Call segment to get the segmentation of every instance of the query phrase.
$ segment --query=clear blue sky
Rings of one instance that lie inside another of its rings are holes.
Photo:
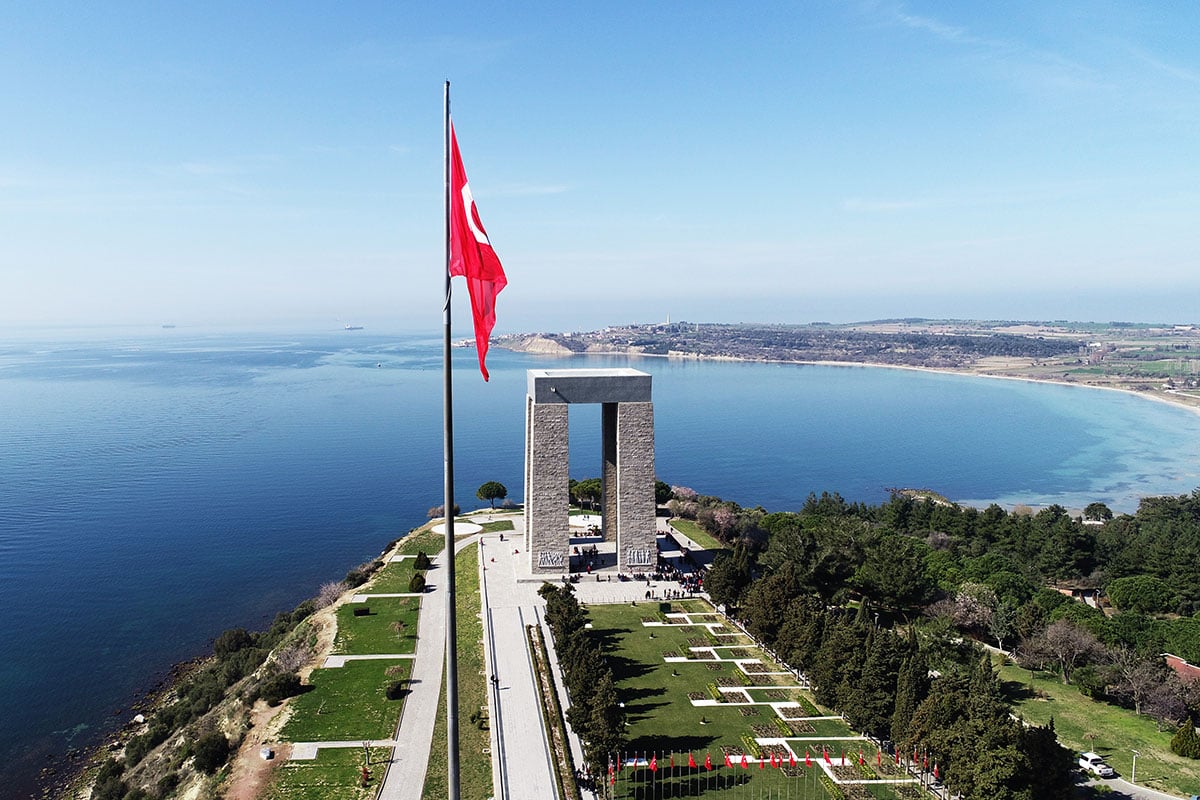
[[[664,318],[704,321],[841,321],[895,316],[1200,321],[1200,5],[1192,3],[1028,2],[1009,3],[877,2],[730,3],[693,1],[645,3],[16,3],[5,8],[0,47],[0,325],[126,324],[338,326],[342,323],[436,332],[440,323],[442,251],[442,84],[451,79],[455,124],[480,214],[508,271],[510,286],[500,297],[498,331],[557,330]],[[469,319],[460,288],[456,319]]]

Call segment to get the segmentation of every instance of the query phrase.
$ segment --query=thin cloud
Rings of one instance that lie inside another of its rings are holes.
[[[925,209],[929,208],[936,203],[930,200],[922,199],[901,200],[890,199],[846,198],[842,203],[843,210],[858,213],[884,213]]]
[[[1127,46],[1127,50],[1136,58],[1156,70],[1176,79],[1193,84],[1200,85],[1200,72],[1168,63],[1134,46]]]
[[[1034,48],[1020,41],[982,36],[965,27],[951,24],[937,18],[910,13],[903,4],[869,6],[884,22],[927,34],[943,42],[961,47],[984,61],[1004,66],[999,74],[1011,77],[1018,76],[1025,84],[1043,88],[1060,89],[1089,89],[1110,85],[1105,81],[1101,80],[1094,69],[1065,57],[1060,53]]]

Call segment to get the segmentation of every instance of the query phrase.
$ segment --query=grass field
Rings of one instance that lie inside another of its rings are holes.
[[[745,705],[745,691],[733,694],[744,702],[694,706],[691,698],[709,698],[720,686],[768,685],[757,676],[742,676],[734,662],[707,660],[666,663],[665,658],[696,653],[688,648],[710,646],[711,639],[700,625],[644,626],[643,621],[658,620],[658,602],[633,605],[592,605],[587,609],[593,625],[592,634],[602,639],[627,712],[629,754],[647,760],[654,754],[659,769],[653,773],[646,764],[635,770],[623,769],[615,788],[618,798],[700,796],[724,799],[771,797],[806,799],[835,797],[821,780],[826,774],[818,764],[826,750],[835,763],[845,754],[855,763],[861,747],[865,763],[832,767],[841,779],[900,778],[886,761],[876,771],[877,750],[859,738],[840,719],[797,721],[787,735],[800,764],[794,768],[761,768],[751,758],[748,770],[739,767],[741,755],[756,737],[775,738],[786,736],[771,705]],[[876,798],[880,800],[917,796],[906,787],[884,784],[847,784],[839,787],[847,798]],[[803,692],[793,681],[781,681],[779,688],[748,689],[755,702],[796,702],[788,699]],[[744,637],[738,637],[738,657],[768,658]],[[672,611],[712,612],[703,601],[673,602]],[[734,768],[724,767],[724,751],[733,753]],[[806,749],[813,754],[813,767],[803,766]],[[707,754],[717,769],[706,771],[702,765]],[[806,716],[811,706],[805,704],[791,713]],[[697,760],[697,770],[687,768],[689,753]],[[779,693],[767,699],[765,692]]]
[[[398,598],[372,598],[364,603],[346,603],[337,609],[337,634],[332,652],[336,654],[407,654],[415,652],[417,639],[417,627],[420,598],[414,597]],[[355,616],[354,611],[366,608],[371,612],[367,615]]]
[[[727,551],[729,548],[703,529],[694,521],[681,518],[672,518],[669,523],[675,530],[689,538],[701,547],[714,553]]]
[[[415,573],[415,558],[390,563],[379,569],[368,583],[356,590],[360,593],[382,594],[387,593],[406,593],[410,592],[409,583]]]
[[[281,732],[281,739],[289,742],[385,739],[393,737],[403,698],[390,700],[385,696],[388,685],[397,681],[406,681],[411,671],[411,660],[369,660],[348,662],[344,667],[313,670],[310,678],[311,690],[292,699],[293,713]]]
[[[264,800],[369,800],[375,797],[389,751],[385,748],[370,749],[371,775],[366,788],[361,785],[361,769],[364,763],[364,754],[361,748],[344,749],[322,749],[315,760],[291,760],[281,763],[271,786],[263,795]]]
[[[1079,751],[1090,750],[1101,754],[1119,775],[1127,780],[1131,777],[1133,762],[1132,750],[1138,750],[1136,783],[1174,794],[1188,796],[1200,792],[1200,762],[1178,756],[1170,751],[1170,740],[1174,731],[1158,731],[1153,719],[1083,696],[1075,686],[1063,685],[1058,677],[1039,672],[1030,686],[1030,672],[1009,664],[1000,670],[1006,693],[1014,703],[1016,712],[1027,721],[1045,725],[1052,717],[1060,743]]]

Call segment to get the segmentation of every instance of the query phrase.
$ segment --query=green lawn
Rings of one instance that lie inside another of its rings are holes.
[[[593,624],[592,633],[603,640],[628,716],[629,751],[642,758],[657,753],[658,773],[645,768],[623,771],[615,789],[618,798],[692,796],[700,794],[717,798],[764,797],[826,798],[830,796],[817,776],[818,769],[802,767],[805,744],[820,758],[822,747],[828,747],[832,758],[858,753],[860,746],[869,760],[866,771],[873,775],[875,752],[867,743],[819,738],[855,735],[841,720],[814,721],[811,730],[796,735],[814,739],[810,743],[793,743],[802,763],[795,770],[761,769],[752,761],[748,770],[724,768],[723,748],[744,749],[743,737],[782,736],[773,710],[767,705],[743,706],[726,703],[713,706],[693,706],[688,696],[710,697],[710,685],[744,686],[734,664],[725,661],[664,662],[665,655],[686,655],[689,646],[701,646],[708,640],[702,627],[645,627],[642,619],[658,619],[658,603],[645,603],[636,605],[593,605],[586,608]],[[906,796],[891,786],[856,787],[862,798],[896,798]],[[701,766],[706,754],[711,754],[715,771],[685,769],[690,752]],[[712,610],[700,601],[673,602],[673,610]],[[801,691],[793,682],[775,691],[798,695]],[[768,658],[751,644],[742,645],[767,664]],[[669,769],[673,754],[676,769]],[[857,774],[859,766],[846,768]],[[753,690],[758,696],[767,690]]]
[[[337,609],[337,634],[331,653],[337,654],[381,654],[414,653],[416,648],[418,615],[420,598],[414,597],[398,598],[372,598],[364,603],[346,603]],[[355,617],[354,611],[368,608],[371,614]]]
[[[389,700],[385,694],[388,684],[397,681],[406,681],[411,671],[411,661],[370,660],[349,662],[341,668],[318,669],[311,672],[310,681],[313,689],[288,701],[293,704],[293,713],[281,732],[280,738],[285,741],[323,741],[385,739],[393,737],[403,699]]]
[[[409,583],[415,573],[415,559],[411,558],[389,563],[379,569],[368,583],[356,590],[360,593],[374,594],[393,593],[409,593]]]
[[[471,545],[458,554],[456,561],[457,641],[459,685],[459,730],[460,796],[464,798],[486,798],[492,795],[492,776],[490,755],[483,752],[490,744],[490,732],[486,726],[480,728],[470,721],[471,714],[487,703],[484,670],[480,588],[476,545]],[[444,678],[438,713],[435,723],[423,797],[440,800],[447,796],[445,689]]]
[[[669,523],[675,530],[684,535],[701,547],[715,553],[727,551],[729,548],[703,529],[694,521],[681,518],[672,518]]]
[[[1174,731],[1158,731],[1153,720],[1118,707],[1092,700],[1080,694],[1076,687],[1063,685],[1058,677],[1039,673],[1030,689],[1030,672],[1009,664],[1000,669],[1006,692],[1015,703],[1017,713],[1028,721],[1045,725],[1052,716],[1059,741],[1077,751],[1092,750],[1102,755],[1120,776],[1128,780],[1132,771],[1132,750],[1138,750],[1137,783],[1168,792],[1187,796],[1200,792],[1200,762],[1178,756],[1170,751],[1169,743]]]
[[[367,787],[361,787],[361,771],[364,761],[364,754],[361,748],[320,749],[315,760],[289,760],[280,764],[270,787],[263,795],[265,800],[367,800],[375,797],[390,752],[385,748],[371,748],[370,753],[370,778]]]

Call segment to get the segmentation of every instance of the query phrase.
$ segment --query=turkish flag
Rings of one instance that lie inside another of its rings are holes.
[[[823,748],[823,758],[827,764],[832,765],[832,763],[828,753],[827,749]]]
[[[859,765],[864,765],[865,763],[863,753],[861,750],[859,753],[859,762],[858,760]]]
[[[758,765],[760,770],[765,769],[765,760],[764,760],[760,758],[762,757],[758,758]]]
[[[748,769],[748,762],[746,754],[742,754],[740,764],[743,769]]]
[[[797,762],[796,761],[794,752],[789,751],[789,764],[791,767],[795,767]]]
[[[810,756],[810,752],[806,751],[805,762],[805,766],[811,768],[812,764]]]
[[[472,308],[476,346],[481,372],[486,382],[490,378],[485,363],[491,332],[495,324],[495,304],[497,295],[507,284],[505,273],[481,223],[463,166],[452,122],[450,126],[451,154],[450,217],[449,224],[450,250],[449,275],[466,277]]]
[[[706,770],[712,770],[711,754],[706,752],[705,766]]]
[[[733,765],[730,759],[728,752],[726,752],[724,756],[725,766],[731,768]]]
[[[693,755],[689,752],[688,764],[690,769],[696,769],[697,765]]]
[[[658,767],[657,766],[657,757],[655,753],[652,757],[649,763],[649,768],[652,772],[656,772]]]
[[[672,769],[673,770],[675,766],[674,762],[674,758],[673,751],[670,755],[669,760],[670,758],[669,763],[670,769]]]

